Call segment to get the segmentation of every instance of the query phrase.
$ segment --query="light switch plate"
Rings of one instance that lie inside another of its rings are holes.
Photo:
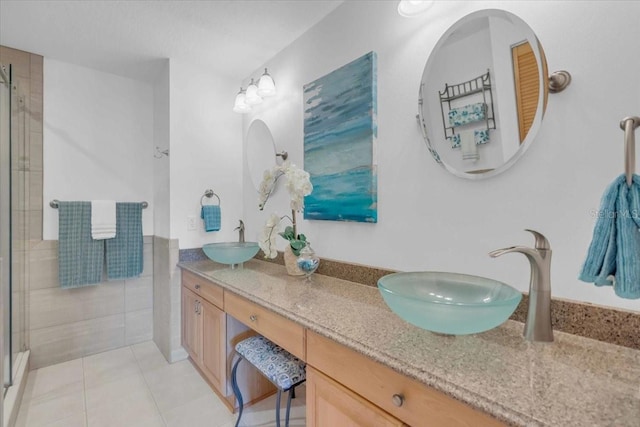
[[[187,216],[187,230],[190,231],[195,231],[197,227],[197,216]]]

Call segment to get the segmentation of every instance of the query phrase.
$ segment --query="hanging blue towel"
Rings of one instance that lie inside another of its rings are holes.
[[[219,231],[221,226],[221,211],[219,205],[208,205],[206,206],[202,206],[201,213],[201,217],[204,221],[205,232]]]
[[[59,217],[58,260],[59,268],[58,272],[60,287],[65,288],[75,288],[100,283],[102,280],[104,260],[104,240],[93,240],[91,234],[91,202],[63,202],[58,203]]]
[[[615,293],[622,298],[635,299],[640,298],[640,177],[634,174],[632,186],[627,185],[625,175],[620,175],[607,189],[603,197],[591,244],[579,277],[582,281],[591,282],[598,286],[613,286]]]
[[[142,203],[116,203],[116,238],[105,240],[106,244],[107,277],[109,280],[124,279],[139,276],[143,270],[143,250],[144,246],[142,230]]]

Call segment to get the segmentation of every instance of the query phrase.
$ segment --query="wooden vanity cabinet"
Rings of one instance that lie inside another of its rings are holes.
[[[332,412],[337,420],[355,413],[361,414],[368,412],[372,417],[381,410],[402,424],[388,424],[388,418],[371,418],[379,421],[362,424],[344,424],[350,426],[385,427],[389,425],[407,425],[415,427],[431,426],[438,427],[498,427],[504,424],[490,416],[446,395],[439,391],[424,385],[332,340],[307,330],[307,361],[311,374],[307,382],[307,420],[313,420],[312,427],[334,427],[330,420],[315,413],[319,410],[318,405]],[[330,387],[324,384],[327,380],[337,382],[342,390],[356,395],[359,399],[346,399],[346,403],[338,405],[327,393],[336,393],[340,388],[334,386],[332,392],[327,391]],[[316,375],[315,371],[320,371],[321,375]]]
[[[234,349],[236,343],[245,338],[256,333],[224,311],[224,292],[220,286],[187,271],[182,270],[182,344],[192,361],[213,389],[221,398],[231,412],[238,408],[231,386],[231,369],[235,354]],[[239,364],[238,381],[246,404],[250,404],[274,393],[276,389],[265,377],[261,375],[248,363]]]
[[[307,365],[306,400],[307,407],[306,422],[308,427],[327,427],[331,426],[354,427],[399,427],[406,426],[403,422],[388,414],[345,387],[311,367]]]
[[[200,295],[191,290],[208,290],[215,285],[207,283],[188,273],[183,273],[182,302],[182,344],[189,356],[220,394],[226,395],[226,316],[223,310],[205,299]]]

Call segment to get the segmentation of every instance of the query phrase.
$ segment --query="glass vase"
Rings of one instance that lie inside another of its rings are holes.
[[[310,277],[318,268],[320,259],[319,258],[308,242],[305,247],[300,250],[300,255],[297,259],[297,265],[299,269],[303,272],[307,280],[310,281]]]

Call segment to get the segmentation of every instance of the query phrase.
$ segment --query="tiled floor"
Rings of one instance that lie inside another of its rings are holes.
[[[169,365],[152,341],[143,343],[66,362],[32,371],[29,375],[16,426],[21,427],[191,427],[234,427],[236,416],[230,413],[201,377],[188,360]],[[245,410],[241,426],[275,426],[275,395]],[[291,412],[291,426],[305,426],[304,386],[297,389]]]

